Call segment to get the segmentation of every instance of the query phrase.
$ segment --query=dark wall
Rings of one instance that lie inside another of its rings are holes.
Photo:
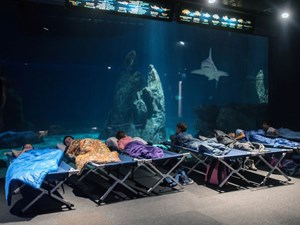
[[[270,93],[269,94],[269,114],[275,126],[279,127],[282,126],[297,130],[300,130],[300,112],[299,101],[300,93],[299,95],[300,79],[299,63],[300,55],[300,31],[299,16],[297,15],[299,12],[299,6],[294,4],[292,18],[288,21],[280,21],[276,19],[270,22],[269,30],[270,34],[269,63],[270,67],[269,80]]]

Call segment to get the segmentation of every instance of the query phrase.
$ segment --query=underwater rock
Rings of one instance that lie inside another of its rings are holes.
[[[102,138],[106,138],[115,135],[118,130],[122,130],[131,136],[139,136],[146,140],[154,143],[158,143],[164,140],[166,135],[165,126],[165,105],[164,94],[159,76],[153,65],[149,65],[149,72],[147,76],[147,81],[144,80],[142,74],[134,69],[136,59],[136,55],[135,51],[131,51],[125,58],[123,65],[123,70],[120,78],[116,85],[115,95],[113,101],[113,106],[103,127],[101,130],[99,137]]]
[[[136,61],[136,52],[133,50],[131,51],[127,54],[123,63],[123,68],[129,72],[135,69]]]
[[[233,132],[238,128],[246,130],[251,130],[260,128],[263,120],[266,118],[267,109],[267,105],[263,104],[250,104],[248,105],[233,105],[229,107],[223,107],[221,108],[216,121],[217,128],[225,131],[226,132]]]
[[[219,129],[224,131],[225,132],[234,132],[237,128],[248,130],[249,128],[253,130],[255,126],[256,128],[256,119],[254,115],[251,116],[245,115],[244,111],[241,107],[240,109],[236,108],[229,108],[225,107],[220,109],[220,111],[216,120],[216,125]]]
[[[198,129],[198,134],[204,136],[211,136],[212,134],[212,130],[216,128],[216,119],[219,112],[219,108],[216,106],[200,106],[195,109],[195,111],[197,118],[195,123],[195,127],[197,131]]]
[[[266,116],[267,112],[267,104],[234,104],[236,105],[220,106],[221,107],[213,106],[203,106],[199,107],[194,111],[197,115],[195,126],[198,131],[199,135],[210,136],[213,129],[219,129],[225,132],[233,132],[239,128],[246,130],[250,130],[260,128],[263,120]]]
[[[256,76],[256,90],[259,101],[259,103],[267,103],[268,101],[268,92],[265,88],[264,81],[264,75],[263,70],[259,70],[258,74]]]
[[[165,100],[162,85],[158,74],[154,66],[150,64],[149,66],[149,70],[147,82],[147,86],[137,93],[137,98],[134,103],[136,105],[137,113],[137,119],[145,118],[145,126],[143,130],[141,130],[141,136],[146,140],[156,143],[162,142],[166,138],[165,121]]]

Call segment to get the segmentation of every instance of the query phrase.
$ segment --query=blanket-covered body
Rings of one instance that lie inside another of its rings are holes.
[[[279,131],[279,135],[280,137],[296,141],[300,141],[300,132],[298,131],[294,131],[287,128],[280,128]]]
[[[150,146],[143,143],[139,141],[132,141],[127,144],[124,150],[126,153],[133,157],[141,157],[149,159],[152,158],[161,158],[165,155],[164,154],[163,150],[155,146]]]
[[[86,138],[84,139],[73,140],[67,151],[67,154],[72,157],[76,157],[75,161],[77,169],[81,172],[78,173],[80,174],[87,163],[92,162],[98,163],[100,164],[114,162],[120,162],[119,154],[115,151],[110,151],[110,150],[104,143],[97,139]]]
[[[35,150],[30,150],[23,153],[17,158],[16,158],[8,168],[6,175],[5,185],[5,189],[6,199],[9,206],[11,202],[11,196],[12,188],[15,182],[19,181],[36,189],[40,188],[46,176],[50,172],[58,171],[58,167],[63,155],[62,151],[58,149],[33,149]]]
[[[260,130],[258,131],[246,131],[246,137],[248,141],[260,143],[262,144],[276,148],[300,148],[300,143],[288,140],[284,138],[272,138],[264,136]]]
[[[231,148],[228,147],[223,144],[216,142],[218,141],[214,138],[207,138],[204,140],[197,139],[192,137],[192,135],[183,132],[176,135],[173,135],[169,138],[171,139],[173,144],[184,147],[196,150],[202,153],[208,153],[214,155],[224,155],[230,152]]]

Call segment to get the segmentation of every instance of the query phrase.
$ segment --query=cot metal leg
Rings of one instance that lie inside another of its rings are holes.
[[[68,202],[62,198],[54,194],[53,194],[64,182],[65,181],[60,181],[49,191],[45,189],[41,188],[38,190],[42,192],[37,196],[25,207],[21,210],[22,213],[26,212],[32,205],[40,199],[43,195],[47,195],[52,198],[62,203],[70,208],[74,205],[69,202]]]
[[[155,174],[157,173],[150,168],[145,165],[146,164],[140,163],[138,161],[138,166],[135,168],[133,172],[134,172],[140,168],[141,167],[145,168],[145,169],[153,175],[157,175]]]
[[[275,165],[276,166],[272,166],[262,155],[259,155],[260,160],[262,161],[271,169],[265,177],[263,181],[259,184],[261,185],[265,185],[267,179],[272,175],[275,170],[276,170],[283,176],[288,180],[286,181],[291,181],[291,178],[290,178],[278,167],[281,162],[285,156],[286,154],[287,153],[282,153],[281,157],[280,158]]]
[[[20,187],[16,188],[13,192],[13,194],[16,194],[20,192],[20,190],[26,186],[26,184],[22,184]]]
[[[161,176],[161,178],[150,188],[147,191],[148,194],[154,190],[166,177],[168,177],[174,182],[182,188],[184,187],[170,175],[178,166],[187,156],[188,154],[184,155],[183,156],[168,172],[164,174],[158,169],[150,162],[150,163],[144,165],[150,166],[155,172]]]
[[[89,173],[94,172],[95,172],[96,169],[90,169],[92,170],[88,170],[86,173],[82,174],[78,180],[78,182],[81,182]]]
[[[48,193],[44,190],[42,189],[38,189],[42,192],[34,199],[25,207],[20,211],[23,213],[26,211],[37,201],[45,194]]]
[[[100,169],[96,167],[93,169],[91,169],[84,174],[80,176],[80,179],[79,177],[78,182],[81,182],[84,178],[88,176],[88,174],[93,173],[98,176],[107,181],[109,180],[109,179],[101,174],[97,173],[97,170]]]
[[[246,178],[241,174],[239,172],[242,168],[243,163],[238,163],[240,164],[238,168],[236,169],[235,169],[223,159],[219,158],[218,160],[222,163],[231,171],[229,175],[219,184],[219,187],[222,188],[233,174],[235,174],[239,176],[240,178],[248,183],[251,183],[257,185],[257,183],[251,181]]]
[[[196,167],[200,164],[205,165],[203,166],[207,167],[207,163],[205,163],[205,160],[209,157],[204,157],[206,158],[202,159],[197,155],[193,153],[191,153],[192,157],[196,159],[196,163],[191,167],[189,169],[187,173],[188,174],[189,174],[194,171],[195,172],[197,172],[201,174],[205,175],[205,173],[201,171],[197,170],[196,171]]]
[[[129,170],[127,174],[122,178],[124,179],[119,179],[113,175],[109,173],[108,176],[114,180],[116,181],[110,186],[110,187],[100,198],[98,204],[101,204],[112,190],[114,189],[117,184],[121,184],[122,185],[126,188],[131,191],[135,194],[137,194],[137,191],[136,191],[132,188],[126,184],[124,183],[130,175],[131,174],[131,170]],[[100,170],[103,172],[105,171]]]

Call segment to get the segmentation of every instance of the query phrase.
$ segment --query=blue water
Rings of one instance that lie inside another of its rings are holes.
[[[7,121],[6,127],[14,130],[23,129],[46,130],[53,125],[72,129],[103,126],[112,107],[116,84],[124,68],[123,63],[125,57],[129,51],[135,50],[137,55],[135,70],[140,72],[146,76],[148,72],[148,65],[153,64],[160,76],[165,96],[167,137],[175,131],[175,126],[178,121],[184,121],[189,124],[189,131],[194,134],[198,131],[193,127],[196,119],[194,109],[201,105],[217,105],[258,103],[258,99],[255,94],[253,81],[259,70],[263,70],[266,89],[268,85],[268,39],[265,37],[204,28],[197,26],[135,18],[112,15],[105,15],[101,24],[92,21],[83,23],[78,17],[78,27],[70,27],[66,21],[62,21],[62,26],[71,30],[77,29],[81,36],[70,35],[66,32],[62,35],[43,35],[32,33],[16,31],[18,35],[12,32],[13,38],[9,38],[10,33],[5,36],[5,45],[13,49],[3,48],[7,51],[6,57],[2,59],[3,74],[7,79],[7,90],[14,93],[22,104],[22,116],[21,127]],[[229,77],[221,77],[217,85],[215,80],[210,80],[204,76],[190,73],[201,66],[201,62],[207,58],[211,47],[212,58],[217,69],[228,73]],[[182,97],[178,97],[178,81],[182,81]],[[178,103],[182,100],[182,117],[178,116]],[[13,107],[14,102],[6,101],[7,107]]]

